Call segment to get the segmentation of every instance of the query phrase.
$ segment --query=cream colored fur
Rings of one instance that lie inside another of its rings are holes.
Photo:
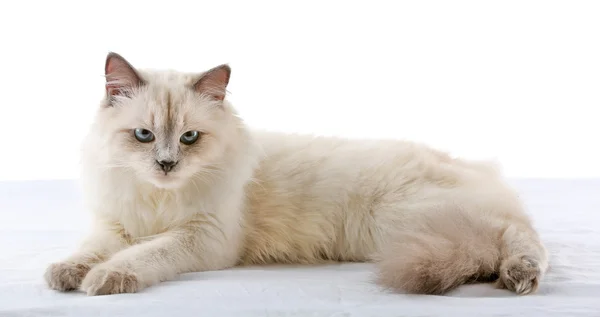
[[[372,261],[377,263],[377,281],[384,287],[403,292],[430,294],[442,294],[464,283],[496,280],[496,284],[521,294],[534,292],[548,267],[547,254],[517,196],[491,164],[461,160],[419,144],[392,140],[353,140],[295,135],[249,130],[227,101],[218,96],[226,87],[230,75],[193,74],[125,69],[128,64],[114,53],[107,60],[107,71],[114,68],[119,81],[108,81],[108,86],[117,82],[121,92],[106,97],[84,146],[82,182],[87,206],[94,216],[94,225],[87,240],[68,258],[49,267],[45,276],[50,287],[62,291],[80,289],[91,295],[135,292],[185,272],[226,269],[240,264],[289,263],[316,263],[330,261]],[[137,142],[130,131],[136,128],[144,128],[154,132],[156,140],[147,144]],[[190,129],[204,132],[197,144],[186,146],[179,143],[179,136]],[[176,159],[179,165],[167,175],[157,169],[155,159]],[[206,76],[208,84],[193,85]],[[112,58],[118,67],[109,67]],[[132,84],[138,75],[140,82]]]

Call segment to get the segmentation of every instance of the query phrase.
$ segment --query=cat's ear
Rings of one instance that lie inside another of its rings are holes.
[[[199,93],[208,95],[217,100],[221,101],[225,99],[227,85],[228,85],[231,73],[231,68],[227,64],[223,64],[207,71],[203,73],[198,81],[194,85],[194,90]]]
[[[108,96],[112,96],[125,94],[129,92],[133,89],[143,84],[142,80],[133,66],[128,61],[118,54],[111,51],[107,56],[105,66],[106,90]]]

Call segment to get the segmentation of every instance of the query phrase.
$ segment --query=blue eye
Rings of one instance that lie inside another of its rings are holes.
[[[139,142],[146,143],[150,142],[154,140],[154,136],[152,132],[148,130],[139,128],[136,128],[134,131],[134,135],[135,137]]]
[[[196,142],[198,139],[200,135],[201,134],[197,131],[189,131],[181,135],[180,140],[183,144],[190,145]]]

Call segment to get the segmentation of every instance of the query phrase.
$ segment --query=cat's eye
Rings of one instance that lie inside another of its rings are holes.
[[[190,145],[196,142],[198,139],[200,135],[200,132],[198,131],[188,131],[181,135],[180,140],[183,144]]]
[[[150,142],[154,140],[154,134],[150,131],[146,129],[138,128],[137,127],[134,131],[134,135],[135,137],[139,142],[146,143]]]

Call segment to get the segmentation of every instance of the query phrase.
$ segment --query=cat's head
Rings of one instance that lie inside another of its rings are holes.
[[[93,130],[97,144],[91,144],[96,148],[95,153],[103,157],[101,168],[132,173],[141,180],[151,183],[160,188],[176,188],[196,179],[205,177],[216,169],[226,158],[226,150],[234,143],[239,125],[235,113],[224,99],[231,72],[229,65],[222,65],[198,74],[184,73],[173,71],[144,71],[136,69],[121,56],[111,52],[107,57],[105,66],[106,88],[106,95],[99,110]]]

